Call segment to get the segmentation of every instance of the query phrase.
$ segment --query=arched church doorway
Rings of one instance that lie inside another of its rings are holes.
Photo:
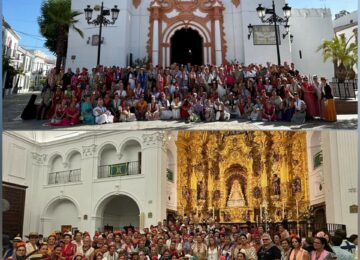
[[[102,221],[101,229],[115,230],[119,230],[125,227],[132,226],[139,229],[140,221],[140,210],[136,202],[131,198],[125,195],[116,195],[108,198],[102,203],[103,208]]]
[[[194,65],[203,65],[203,39],[197,31],[190,28],[182,28],[174,33],[174,34],[171,38],[171,63],[175,63],[184,64],[190,63]]]
[[[54,201],[46,208],[43,220],[43,233],[48,234],[56,230],[62,230],[64,226],[69,232],[73,228],[79,228],[79,213],[77,205],[75,205],[73,201],[67,198],[63,199],[57,199]]]

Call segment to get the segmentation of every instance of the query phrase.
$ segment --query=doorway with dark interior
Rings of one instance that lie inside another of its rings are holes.
[[[175,32],[171,39],[171,63],[186,64],[190,63],[193,65],[203,65],[203,39],[197,31],[190,28],[183,28]]]

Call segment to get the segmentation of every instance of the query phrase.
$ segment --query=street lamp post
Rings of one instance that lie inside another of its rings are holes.
[[[110,15],[110,10],[108,9],[104,9],[104,6],[102,1],[100,9],[100,13],[96,18],[91,21],[92,17],[92,13],[95,8],[93,9],[88,5],[87,4],[87,8],[84,9],[85,15],[85,20],[86,18],[88,24],[94,24],[95,26],[99,26],[98,48],[97,59],[97,65],[101,64],[100,63],[101,44],[102,40],[102,27],[105,26],[114,24],[118,17],[120,11],[117,7],[117,5],[114,5],[114,6],[111,10],[112,21],[105,17]]]
[[[284,18],[280,17],[276,13],[275,5],[274,0],[272,2],[272,8],[264,8],[260,3],[259,5],[256,9],[257,12],[260,19],[261,19],[262,23],[267,23],[271,25],[274,24],[277,53],[277,58],[279,67],[281,64],[280,52],[279,43],[279,37],[278,39],[279,34],[277,25],[279,24],[280,25],[284,24],[286,32],[283,36],[284,39],[289,32],[290,25],[289,27],[288,22],[291,15],[291,7],[286,4],[285,4],[284,8],[283,6]],[[269,18],[265,19],[266,14],[270,14]]]

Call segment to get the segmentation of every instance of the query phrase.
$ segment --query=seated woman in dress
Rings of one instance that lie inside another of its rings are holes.
[[[183,103],[181,107],[180,114],[181,119],[186,120],[188,120],[190,115],[191,104],[190,103],[188,99],[186,98]]]
[[[108,109],[104,106],[104,102],[102,98],[100,98],[99,97],[97,106],[93,109],[93,113],[95,117],[95,120],[96,124],[102,124],[109,123],[113,123],[114,119],[114,117]]]
[[[158,103],[156,101],[155,95],[151,97],[151,102],[148,106],[146,114],[146,119],[150,121],[155,120],[159,120],[160,118],[160,112]]]
[[[277,120],[281,120],[282,112],[283,102],[282,98],[278,95],[277,94],[275,90],[273,90],[269,101],[275,108]]]
[[[293,98],[290,92],[288,91],[286,91],[285,94],[285,96],[282,102],[281,117],[282,120],[285,121],[290,122],[293,114],[294,112],[293,102]]]
[[[88,124],[94,124],[94,117],[92,112],[93,108],[93,106],[91,102],[91,97],[92,96],[89,95],[85,96],[85,101],[82,103],[81,108],[81,118],[83,123]]]
[[[66,126],[67,125],[72,125],[80,123],[79,117],[80,113],[79,109],[76,106],[76,101],[75,103],[74,101],[70,103],[69,107],[65,108],[64,112],[65,112],[64,118],[62,122],[62,125]]]
[[[294,96],[295,101],[294,99],[293,105],[295,109],[294,113],[292,117],[291,122],[299,124],[301,124],[305,123],[306,111],[306,105],[304,101],[300,99],[298,93],[295,93]]]
[[[136,119],[139,120],[145,120],[146,118],[146,111],[147,113],[148,104],[144,99],[144,94],[142,94],[141,99],[136,103],[135,107],[135,111]]]
[[[135,121],[136,119],[135,114],[130,111],[130,107],[125,99],[123,99],[121,103],[121,106],[119,106],[120,121],[122,122],[126,122]]]
[[[168,120],[172,118],[172,111],[170,109],[170,104],[168,98],[167,100],[164,92],[162,92],[160,98],[158,105],[159,103],[160,115],[160,119],[163,120]]]
[[[180,100],[179,96],[177,95],[173,98],[175,99],[171,102],[172,114],[173,112],[172,118],[175,119],[180,119],[180,110],[182,103]]]
[[[214,103],[215,115],[215,119],[216,121],[220,121],[229,120],[230,118],[230,113],[229,113],[225,110],[225,106],[223,102],[219,99],[221,98],[217,98],[217,99]]]
[[[50,121],[50,125],[58,126],[61,125],[63,118],[64,120],[65,114],[65,110],[67,107],[67,103],[66,99],[63,99],[60,104],[57,104],[55,108],[55,112],[53,116]]]
[[[262,113],[262,120],[266,122],[275,121],[277,120],[275,106],[270,103],[270,101],[268,101],[265,105],[265,106]]]
[[[210,122],[215,121],[214,104],[213,99],[211,98],[207,98],[204,102],[204,117],[206,122]]]
[[[111,111],[112,115],[114,115],[114,122],[116,122],[120,121],[120,115],[121,101],[117,92],[114,93],[114,98],[111,102],[111,106],[109,110]]]

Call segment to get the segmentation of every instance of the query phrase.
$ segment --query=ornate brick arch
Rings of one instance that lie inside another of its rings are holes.
[[[185,1],[179,0],[153,0],[148,9],[150,12],[150,18],[147,48],[148,55],[151,59],[154,65],[166,66],[170,66],[170,40],[176,31],[185,28],[191,28],[197,31],[203,39],[203,51],[204,63],[220,64],[225,63],[226,53],[227,49],[223,25],[223,16],[224,6],[220,0],[189,0]]]

